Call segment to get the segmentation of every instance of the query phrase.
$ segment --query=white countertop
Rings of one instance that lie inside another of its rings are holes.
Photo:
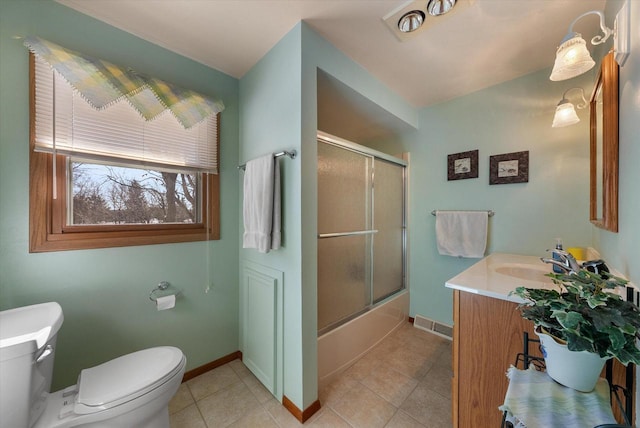
[[[552,265],[541,262],[540,257],[509,254],[494,253],[484,258],[446,282],[445,287],[522,304],[523,300],[516,296],[509,296],[509,293],[519,286],[530,288],[550,288],[555,287],[550,278],[544,275],[552,272]]]

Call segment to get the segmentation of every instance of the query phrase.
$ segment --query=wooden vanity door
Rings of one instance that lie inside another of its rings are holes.
[[[454,294],[453,391],[453,419],[454,427],[466,428],[487,427],[500,427],[502,414],[497,408],[503,404],[508,385],[506,372],[510,365],[514,365],[517,354],[523,351],[523,332],[527,331],[534,338],[533,323],[522,318],[517,310],[517,304],[507,301],[455,290]],[[530,348],[531,355],[541,356],[536,346]]]

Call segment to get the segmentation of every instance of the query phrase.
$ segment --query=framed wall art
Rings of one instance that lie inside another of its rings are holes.
[[[528,182],[529,170],[529,151],[516,152],[505,154],[490,156],[490,185],[497,184],[507,184]]]
[[[479,150],[474,150],[470,151],[453,154],[448,155],[448,181],[472,178],[478,178],[478,158]]]

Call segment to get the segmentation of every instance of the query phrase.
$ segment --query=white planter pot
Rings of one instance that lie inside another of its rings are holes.
[[[582,392],[589,392],[594,389],[607,358],[602,358],[597,354],[585,351],[570,351],[565,344],[560,344],[551,336],[540,331],[536,327],[536,333],[540,338],[545,361],[547,374],[557,382],[563,385]]]

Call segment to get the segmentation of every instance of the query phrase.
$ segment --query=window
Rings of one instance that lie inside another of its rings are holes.
[[[219,112],[186,130],[167,109],[151,121],[145,121],[127,101],[121,101],[97,111],[61,76],[42,60],[30,53],[31,140],[30,145],[30,252],[99,248],[219,239],[219,177],[217,173]]]

